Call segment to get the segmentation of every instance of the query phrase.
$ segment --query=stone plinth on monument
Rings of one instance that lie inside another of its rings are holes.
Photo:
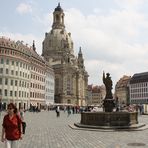
[[[85,112],[81,114],[81,122],[79,123],[87,125],[102,126],[131,126],[133,124],[137,124],[138,122],[138,117],[137,112]]]

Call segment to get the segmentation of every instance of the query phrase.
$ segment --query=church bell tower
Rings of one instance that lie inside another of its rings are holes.
[[[57,7],[56,7],[54,12],[53,13],[53,22],[52,29],[64,29],[65,28],[64,21],[64,14],[63,10],[60,5],[60,4],[59,2]]]
[[[43,41],[43,47],[42,54],[46,60],[47,60],[54,70],[55,78],[55,92],[54,97],[55,103],[61,103],[77,105],[81,106],[81,105],[85,106],[86,104],[86,100],[88,79],[88,75],[85,69],[84,65],[84,61],[81,49],[81,47],[78,56],[78,60],[77,58],[74,54],[74,46],[73,41],[71,37],[71,33],[67,33],[66,28],[64,23],[64,19],[65,15],[63,10],[58,2],[58,6],[54,9],[53,16],[53,22],[51,31],[47,33],[45,33],[45,38]]]

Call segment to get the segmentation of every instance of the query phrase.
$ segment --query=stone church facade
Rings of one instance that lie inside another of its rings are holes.
[[[78,105],[82,106],[87,104],[87,100],[86,102],[87,96],[88,76],[88,74],[85,69],[83,55],[80,47],[78,55],[78,57],[77,58],[74,54],[73,44],[74,44],[71,37],[71,33],[67,33],[65,29],[64,20],[64,12],[60,5],[61,4],[58,4],[53,13],[53,23],[51,31],[49,33],[45,33],[45,38],[43,42],[43,47],[42,54],[45,58],[52,66],[54,70],[55,76],[55,103],[61,103]]]

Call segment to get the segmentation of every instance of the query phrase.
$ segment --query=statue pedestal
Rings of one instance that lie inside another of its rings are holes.
[[[105,99],[103,103],[105,113],[106,112],[112,112],[114,107],[115,107],[115,104],[113,99]]]
[[[100,126],[112,126],[125,127],[130,126],[134,124],[138,124],[138,113],[136,112],[83,112],[85,113],[81,113],[81,122],[79,122],[83,125],[87,125]]]

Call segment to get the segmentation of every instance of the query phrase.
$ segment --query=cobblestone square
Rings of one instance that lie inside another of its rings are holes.
[[[103,132],[97,131],[91,131],[77,130],[71,129],[68,125],[73,123],[76,122],[80,122],[80,114],[73,114],[68,117],[66,112],[61,111],[60,117],[58,118],[56,117],[56,113],[53,111],[43,111],[39,113],[25,112],[25,117],[27,125],[26,133],[23,138],[24,139],[20,141],[20,147],[23,148],[133,148],[131,147],[138,148],[148,148],[148,128],[147,130],[139,131],[121,131],[109,132],[101,131]],[[145,123],[148,124],[148,115],[144,115],[140,116],[139,114],[139,122]],[[137,145],[132,146],[132,143],[142,143],[146,145],[144,146]],[[0,142],[0,148],[4,148],[4,143]],[[2,118],[1,116],[0,123],[1,125],[2,123]],[[0,128],[0,135],[1,133],[1,126]]]

